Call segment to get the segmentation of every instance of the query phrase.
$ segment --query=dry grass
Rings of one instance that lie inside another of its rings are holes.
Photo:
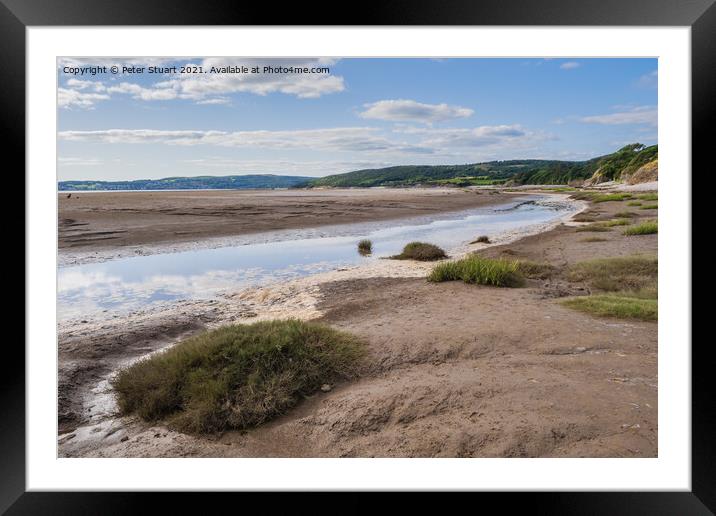
[[[605,291],[613,292],[620,291],[638,291],[655,287],[658,275],[658,259],[654,257],[635,255],[635,256],[598,259],[577,263],[570,268],[568,275],[570,281],[587,283],[591,287]]]

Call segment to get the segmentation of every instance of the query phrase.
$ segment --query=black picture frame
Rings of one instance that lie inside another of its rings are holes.
[[[15,163],[15,171],[25,166],[25,29],[31,26],[196,25],[415,25],[691,26],[692,62],[692,168],[712,169],[707,127],[714,121],[714,94],[716,90],[716,8],[713,0],[586,0],[577,3],[566,0],[502,0],[384,1],[379,4],[329,9],[318,4],[286,3],[279,8],[269,3],[246,4],[221,0],[121,0],[0,0],[0,121],[6,149],[5,163]],[[709,358],[710,338],[692,345],[692,492],[685,492],[484,494],[488,499],[497,497],[502,511],[525,505],[539,514],[712,514],[716,509],[716,445],[716,419],[713,384],[710,380],[714,364]],[[1,377],[2,415],[0,423],[0,512],[11,514],[122,514],[149,508],[146,494],[114,493],[49,493],[25,492],[25,351],[8,343]],[[173,493],[151,495],[161,497],[166,513],[174,503],[188,509],[195,497]],[[227,494],[212,499],[211,505],[202,502],[203,513],[237,495]],[[359,501],[343,506],[357,512],[368,509],[368,503]],[[315,501],[303,497],[306,508],[315,507]],[[416,495],[412,501],[422,504],[421,497]],[[299,502],[292,510],[300,510],[303,505]]]

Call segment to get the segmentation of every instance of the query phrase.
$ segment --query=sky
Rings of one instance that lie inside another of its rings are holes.
[[[460,164],[513,159],[549,159],[582,160],[609,153],[629,143],[657,144],[657,59],[599,58],[578,59],[474,58],[466,59],[332,58],[253,59],[249,58],[208,58],[58,59],[58,179],[115,181],[179,176],[269,174],[317,177],[360,169],[413,164]]]

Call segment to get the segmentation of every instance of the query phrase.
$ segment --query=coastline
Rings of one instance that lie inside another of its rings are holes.
[[[426,277],[434,263],[379,259],[357,265],[285,281],[278,280],[269,284],[232,291],[210,299],[181,300],[154,307],[136,310],[122,316],[111,314],[95,318],[77,317],[58,322],[60,390],[68,392],[60,400],[67,400],[59,418],[72,422],[64,427],[73,430],[75,423],[86,423],[85,417],[101,420],[111,416],[111,402],[107,401],[108,384],[105,377],[119,368],[169,346],[195,332],[234,323],[248,323],[264,320],[294,318],[309,320],[320,318],[325,314],[319,307],[321,286],[331,283],[376,278],[416,279]],[[533,224],[516,231],[508,231],[495,235],[490,243],[469,244],[450,250],[451,258],[456,259],[472,252],[511,243],[526,237],[546,232],[568,221],[588,207],[585,201],[566,200],[568,196],[563,194],[540,194],[557,202],[567,202],[573,207],[551,222]],[[66,355],[83,355],[83,349],[93,357],[93,361],[71,359]],[[93,378],[103,376],[100,382],[88,389],[86,378]],[[82,391],[81,403],[69,403],[69,398],[77,398],[78,391]],[[116,350],[117,342],[129,342],[135,344]],[[104,412],[96,410],[98,406],[104,407]]]
[[[605,321],[566,310],[556,302],[561,296],[584,293],[561,277],[529,283],[528,288],[508,289],[469,286],[458,282],[427,284],[423,279],[433,264],[380,260],[367,264],[231,293],[214,300],[181,302],[165,310],[141,312],[117,319],[66,324],[60,330],[60,431],[58,436],[59,456],[237,456],[578,456],[585,453],[612,456],[654,456],[656,452],[656,323]],[[108,380],[116,369],[198,332],[226,324],[289,317],[321,321],[367,338],[371,344],[371,362],[362,378],[307,399],[288,414],[247,433],[229,432],[220,436],[193,436],[114,414]],[[548,224],[496,237],[492,244],[475,244],[450,252],[453,259],[473,250],[493,257],[509,250],[511,256],[557,264],[613,252],[630,252],[655,249],[656,239],[630,240],[625,244],[612,234],[613,244],[576,244],[574,215],[595,206],[580,200],[573,211]],[[528,435],[520,430],[523,410],[504,410],[504,403],[525,405],[548,419],[530,419]],[[590,392],[578,414],[564,411],[573,402],[568,393],[577,388]],[[475,424],[490,438],[482,444],[474,440]],[[637,424],[629,414],[636,405],[642,407]],[[431,304],[415,303],[422,295],[431,295]],[[474,371],[482,371],[483,379],[475,385]],[[625,409],[605,411],[610,402]],[[474,414],[492,414],[492,423]],[[571,344],[578,333],[581,348]],[[551,440],[552,433],[569,437]],[[574,257],[563,254],[574,247]],[[569,247],[559,242],[571,238]]]

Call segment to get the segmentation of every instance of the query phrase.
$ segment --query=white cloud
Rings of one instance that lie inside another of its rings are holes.
[[[423,135],[422,145],[434,148],[458,148],[481,147],[505,145],[521,145],[553,138],[548,134],[529,131],[518,125],[499,125],[497,126],[483,126],[467,129],[458,128],[444,129],[424,129],[416,128],[402,130],[413,134]]]
[[[248,160],[224,158],[199,158],[201,159],[184,160],[187,164],[200,170],[209,170],[218,174],[271,174],[309,176],[319,177],[326,175],[347,172],[362,169],[387,167],[396,164],[389,161],[337,161],[333,160],[319,161],[273,160]]]
[[[109,94],[125,94],[144,101],[184,99],[194,101],[200,104],[213,104],[228,103],[227,94],[245,92],[261,95],[278,92],[302,98],[317,98],[323,95],[343,91],[345,86],[343,77],[323,72],[310,73],[311,69],[329,68],[337,60],[324,58],[253,59],[207,58],[199,61],[155,60],[94,60],[69,60],[61,62],[61,71],[65,65],[76,67],[123,65],[132,66],[163,66],[180,63],[200,66],[208,73],[184,74],[166,74],[158,75],[162,80],[147,86],[125,81],[114,86],[72,77],[66,81],[65,89],[70,92],[82,91],[89,88],[96,92],[105,91]],[[258,66],[260,73],[210,73],[212,67],[217,70],[228,66],[253,68]],[[265,71],[263,67],[284,68],[281,72]],[[298,71],[308,68],[308,72]]]
[[[452,106],[445,104],[430,104],[420,103],[413,100],[398,99],[396,100],[383,100],[363,105],[367,109],[359,114],[362,118],[383,120],[401,122],[418,122],[429,123],[443,121],[452,119],[469,117],[475,112],[471,109],[458,106]]]
[[[107,88],[99,81],[94,81],[82,80],[71,78],[67,81],[66,85],[74,89],[79,90],[84,90],[88,89],[97,92],[104,92]]]
[[[574,61],[570,61],[568,62],[563,63],[560,65],[560,69],[567,70],[575,69],[581,66],[580,63]]]
[[[95,158],[71,157],[58,157],[58,166],[97,166],[103,164],[102,160]]]
[[[96,93],[84,92],[79,90],[63,88],[58,88],[57,95],[58,106],[61,108],[69,108],[76,107],[88,109],[93,107],[97,101],[107,100],[111,97],[104,93]]]
[[[583,117],[579,120],[586,123],[593,123],[607,125],[638,124],[644,124],[656,126],[658,121],[658,109],[654,106],[637,106],[626,110],[602,115],[595,115]]]
[[[212,98],[198,101],[196,103],[200,105],[223,105],[228,104],[230,103],[230,99],[226,97],[214,97],[216,98]]]
[[[91,131],[63,131],[58,133],[59,138],[68,141],[80,141],[106,143],[158,143],[172,145],[211,145],[227,147],[285,149],[314,149],[361,152],[365,151],[376,152],[396,152],[412,154],[431,154],[433,150],[424,146],[390,140],[378,134],[378,129],[366,127],[345,127],[339,128],[284,131],[240,131],[236,132],[212,131],[132,129],[118,129]]]
[[[642,75],[636,82],[637,87],[644,88],[656,88],[658,85],[658,70],[655,70],[647,74]]]

